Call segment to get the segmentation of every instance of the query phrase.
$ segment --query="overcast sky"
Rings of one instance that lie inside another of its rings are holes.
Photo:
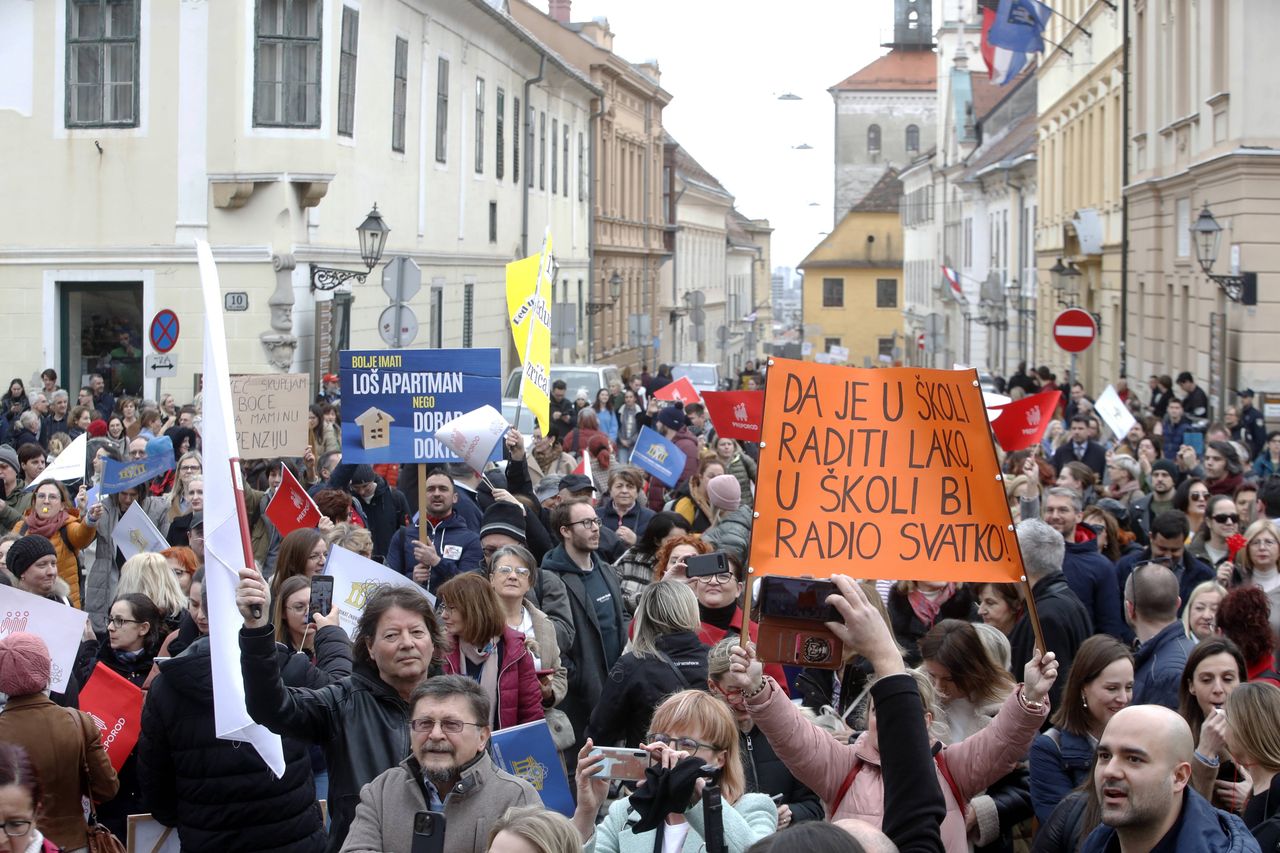
[[[767,218],[773,227],[773,266],[796,266],[832,225],[834,104],[827,89],[886,52],[879,44],[892,36],[893,0],[573,0],[572,17],[576,22],[605,15],[615,35],[614,50],[632,63],[657,58],[664,88],[674,96],[663,117],[665,128],[736,197],[736,207],[749,218]],[[799,101],[778,101],[777,95],[789,91],[804,98]],[[801,143],[813,146],[812,150],[795,150]],[[546,0],[533,0],[544,9]]]

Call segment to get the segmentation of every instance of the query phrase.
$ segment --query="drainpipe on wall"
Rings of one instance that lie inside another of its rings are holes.
[[[597,130],[598,120],[606,113],[605,98],[602,90],[599,102],[599,109],[589,115],[589,134],[590,138],[588,196],[589,211],[588,234],[588,279],[587,300],[590,301],[596,278],[595,235],[595,211],[597,195],[597,168],[599,141]],[[593,350],[592,317],[584,313],[588,343],[587,358],[588,363],[593,363]]]
[[[522,220],[521,243],[522,257],[529,257],[529,192],[528,169],[533,162],[532,151],[526,151],[526,177],[522,181]],[[522,108],[528,116],[530,108],[530,93],[533,86],[543,80],[546,61],[546,53],[539,53],[539,69],[536,77],[526,80],[523,86],[524,101]]]
[[[1119,351],[1120,356],[1119,375],[1123,378],[1127,377],[1127,354],[1129,275],[1129,201],[1127,190],[1130,174],[1130,76],[1131,42],[1129,27],[1129,2],[1123,4],[1122,19],[1123,36],[1122,73],[1122,165],[1121,188],[1122,195],[1121,222],[1122,231],[1121,254],[1121,309]]]

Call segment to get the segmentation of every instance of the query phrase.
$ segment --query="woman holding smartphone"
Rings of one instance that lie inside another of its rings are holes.
[[[686,760],[694,756],[703,764],[719,768],[725,853],[744,853],[750,846],[776,830],[778,809],[767,794],[744,793],[746,788],[739,748],[738,727],[727,705],[703,690],[685,690],[669,697],[656,708],[642,746],[674,795],[688,791],[682,802],[693,804],[658,818],[651,816],[632,827],[628,819],[636,795],[613,802],[603,822],[597,827],[594,820],[608,792],[609,780],[595,777],[603,769],[604,755],[592,755],[593,741],[589,738],[579,754],[576,773],[577,805],[573,820],[583,842],[584,853],[600,850],[622,853],[651,853],[656,850],[695,853],[705,848],[702,794],[706,783]],[[664,584],[655,584],[647,592]]]

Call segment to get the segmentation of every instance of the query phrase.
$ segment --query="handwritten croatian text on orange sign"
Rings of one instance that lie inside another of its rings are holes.
[[[750,559],[753,574],[825,577],[842,572],[859,578],[1013,582],[1020,580],[1023,569],[975,371],[851,368],[774,358],[769,367]]]

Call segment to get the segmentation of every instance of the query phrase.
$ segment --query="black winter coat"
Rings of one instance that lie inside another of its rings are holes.
[[[285,775],[278,781],[252,748],[215,737],[211,660],[207,638],[192,642],[185,653],[161,663],[143,712],[143,731],[138,750],[140,779],[154,817],[163,824],[177,827],[183,851],[227,851],[289,851],[293,853],[320,853],[328,843],[318,806],[307,744],[294,738],[284,738]],[[344,677],[351,672],[350,646],[341,628],[325,627],[315,637],[322,669],[312,665],[305,655],[292,654],[282,645],[273,652],[286,684],[319,688],[332,679]]]
[[[1059,672],[1068,672],[1077,649],[1093,632],[1093,625],[1088,611],[1068,585],[1064,575],[1059,570],[1037,581],[1031,588],[1048,651],[1054,651],[1059,665]],[[1031,659],[1036,644],[1035,637],[1028,615],[1024,613],[1016,623],[1010,635],[1012,674],[1016,680],[1021,681],[1026,663]],[[1049,691],[1052,707],[1058,707],[1062,689],[1066,679],[1060,677]]]
[[[1082,791],[1073,791],[1056,806],[1048,819],[1040,828],[1032,844],[1031,853],[1077,853],[1082,840],[1094,827],[1083,827],[1082,822],[1087,804],[1087,794]]]
[[[373,496],[367,501],[354,496],[352,500],[358,503],[366,520],[368,530],[374,542],[373,554],[375,559],[382,560],[388,552],[391,540],[396,530],[408,524],[410,516],[409,504],[401,491],[389,487],[380,476]],[[330,480],[330,487],[350,492],[351,479],[357,466],[345,463],[337,466]]]
[[[655,645],[666,658],[652,656],[638,657],[632,652],[624,653],[610,670],[590,718],[587,734],[595,744],[604,745],[620,744],[634,748],[644,741],[653,712],[666,696],[687,689],[705,690],[707,685],[709,648],[701,642],[695,632],[680,632],[657,637]]]
[[[924,624],[914,612],[907,593],[900,592],[896,583],[891,589],[887,603],[887,608],[896,640],[905,650],[904,658],[907,665],[911,667],[918,666],[922,660],[917,643],[932,626]],[[973,622],[978,621],[977,606],[973,593],[968,585],[957,585],[954,595],[940,606],[935,622],[950,618]]]
[[[372,663],[356,663],[351,674],[319,689],[290,686],[283,680],[270,625],[240,631],[242,673],[244,678],[247,708],[252,719],[280,735],[322,745],[330,774],[329,809],[331,828],[328,850],[336,853],[343,844],[363,786],[410,755],[409,725],[411,707],[380,677]]]
[[[779,803],[790,806],[793,823],[823,819],[825,812],[819,796],[797,780],[786,767],[762,732],[753,726],[752,731],[739,734],[740,748],[748,792],[758,792],[772,795],[782,795]]]

